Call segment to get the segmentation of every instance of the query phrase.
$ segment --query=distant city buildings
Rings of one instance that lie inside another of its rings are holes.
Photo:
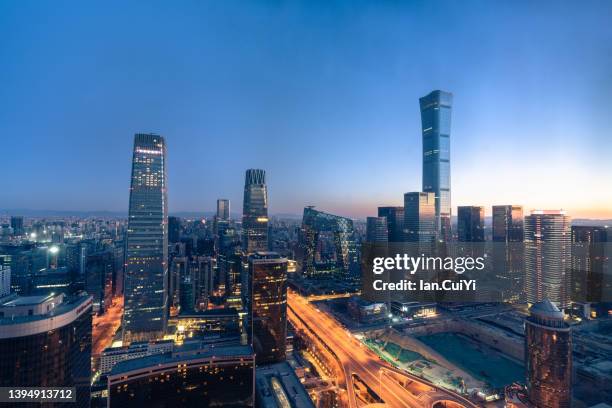
[[[90,403],[91,352],[92,338],[92,297],[85,295],[67,297],[63,294],[21,297],[14,294],[0,300],[0,387],[18,388],[31,386],[42,387],[76,387],[76,407],[89,407]]]
[[[451,202],[450,157],[450,138],[453,95],[447,92],[435,90],[420,99],[423,148],[422,192],[433,192],[435,196],[435,229],[437,237],[444,241],[449,241],[451,237]]]
[[[564,320],[563,313],[548,298],[538,302],[530,308],[530,315],[525,321],[525,354],[527,381],[527,389],[529,400],[539,408],[570,408],[572,401],[572,337],[569,325]]]
[[[570,269],[571,263],[571,239],[570,218],[564,211],[552,210],[535,210],[525,217],[524,226],[525,264],[525,282],[527,302],[533,304],[546,299],[550,300],[560,308],[568,307],[570,301],[571,279]]]
[[[287,325],[287,259],[280,257],[276,252],[257,252],[248,257],[248,288],[245,292],[247,310],[248,326],[251,330],[249,336],[255,352],[258,365],[285,361],[286,349]]]
[[[484,231],[484,207],[480,206],[459,206],[457,214],[457,233],[459,242],[485,242]]]
[[[268,248],[268,200],[265,170],[260,169],[247,169],[245,178],[242,225],[243,244],[244,251],[248,254],[260,251],[266,251]],[[229,205],[227,211],[229,215]]]
[[[181,220],[179,217],[169,216],[168,219],[168,242],[175,243],[180,241],[181,225]]]
[[[366,222],[366,242],[375,243],[383,243],[388,242],[389,237],[387,220],[386,217],[367,217]]]
[[[10,224],[12,229],[15,236],[19,236],[23,235],[25,231],[24,228],[24,218],[21,216],[12,216],[11,219]]]
[[[163,137],[152,134],[136,134],[134,141],[128,222],[125,282],[125,301],[122,328],[124,342],[156,339],[162,336],[165,330],[167,318],[168,292],[167,282],[168,260],[168,207],[166,173],[166,145]]]

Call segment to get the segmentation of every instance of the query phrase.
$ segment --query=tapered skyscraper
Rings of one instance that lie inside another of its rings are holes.
[[[451,114],[453,95],[447,92],[436,90],[420,99],[420,104],[422,127],[423,153],[422,192],[433,192],[435,196],[435,208],[436,230],[439,240],[448,241],[451,237],[450,223],[451,213],[450,166],[450,144]]]
[[[243,248],[246,253],[249,254],[259,251],[267,251],[268,247],[268,204],[267,189],[265,177],[265,171],[260,169],[248,169],[246,172],[244,192],[242,229],[243,233]]]
[[[166,310],[168,294],[167,284],[168,232],[166,164],[166,148],[164,138],[153,134],[135,134],[129,208],[124,297],[125,296],[124,314],[122,325],[124,342],[154,339],[162,336],[166,326]]]

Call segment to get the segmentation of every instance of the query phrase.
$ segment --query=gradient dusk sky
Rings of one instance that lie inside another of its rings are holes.
[[[418,98],[437,88],[453,92],[454,102],[451,142],[452,204],[455,215],[457,205],[485,205],[488,214],[492,204],[521,204],[529,208],[564,208],[574,217],[612,218],[612,1],[201,1],[83,2],[79,1],[0,1],[0,175],[0,209],[98,210],[127,211],[133,133],[153,132],[165,135],[168,147],[169,212],[213,210],[217,197],[231,198],[233,212],[241,212],[245,168],[258,167],[267,170],[271,213],[300,213],[305,205],[347,216],[375,215],[377,205],[402,203],[402,193],[421,189],[421,137]]]

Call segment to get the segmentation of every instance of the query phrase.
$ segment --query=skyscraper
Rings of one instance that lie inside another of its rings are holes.
[[[433,192],[435,196],[435,229],[440,240],[447,241],[451,239],[451,200],[450,177],[450,143],[451,115],[453,95],[447,92],[435,90],[420,99],[421,120],[422,124],[423,153],[422,188],[423,192]]]
[[[563,313],[552,303],[546,299],[537,303],[530,308],[530,315],[525,321],[525,344],[527,383],[528,396],[531,402],[539,408],[567,408],[571,407],[572,371],[572,341],[570,328],[568,324],[564,322]]]
[[[499,242],[503,243],[514,242],[522,242],[524,233],[523,228],[523,210],[522,206],[516,205],[497,205],[492,207],[492,238],[493,242]]]
[[[225,220],[229,220],[230,218],[230,200],[228,199],[217,199],[217,211],[216,216],[218,219]]]
[[[287,258],[281,258],[276,252],[258,252],[249,256],[248,263],[248,288],[245,294],[245,302],[247,306],[251,341],[256,355],[256,361],[258,365],[279,362],[285,360],[287,329]]]
[[[387,221],[388,237],[388,242],[404,242],[404,207],[398,206],[396,207],[392,206],[390,207],[378,207],[378,217],[385,217]]]
[[[163,137],[152,134],[136,134],[134,141],[128,224],[124,297],[125,302],[122,326],[124,342],[154,339],[163,335],[166,327],[166,312],[168,297],[167,279],[168,261],[168,212],[166,172],[166,145]]]
[[[606,252],[606,243],[608,240],[608,233],[607,228],[594,226],[571,226],[572,248],[572,300],[583,302],[601,302],[607,292],[609,293],[610,288],[606,286],[606,281],[605,277],[608,260]]]
[[[181,224],[181,220],[179,217],[169,216],[168,219],[168,242],[175,243],[180,241]]]
[[[529,216],[525,217],[524,230],[526,288],[527,302],[531,304],[548,299],[561,308],[565,308],[569,304],[570,285],[571,241],[570,218],[564,211],[554,210],[534,210]]]
[[[90,407],[91,348],[92,342],[92,298],[86,294],[68,298],[61,293],[53,295],[19,297],[14,293],[0,302],[0,387],[22,388],[27,387],[76,387],[76,403],[67,403],[66,406]],[[64,406],[63,404],[50,404],[54,406]]]
[[[432,192],[410,192],[404,194],[404,224],[406,241],[410,242],[431,243],[435,242],[437,234],[436,229],[435,194]]]
[[[518,302],[524,300],[524,269],[523,244],[522,246],[524,232],[523,221],[523,207],[516,205],[498,205],[492,207],[492,237],[493,243],[492,247],[493,263],[494,272],[497,278],[502,280],[505,284],[502,290],[502,299],[506,302]]]
[[[11,216],[11,227],[13,230],[13,235],[18,236],[23,235],[25,231],[24,232],[24,228],[23,224],[24,218],[21,216]]]
[[[457,224],[458,242],[484,242],[484,207],[480,206],[459,206],[457,216]]]
[[[248,254],[260,251],[266,251],[268,248],[268,204],[267,189],[265,177],[265,171],[260,169],[248,169],[246,172],[244,192],[242,229],[243,233],[243,249]]]
[[[376,242],[380,243],[388,242],[388,227],[386,217],[367,217],[366,224],[366,241],[372,243]]]

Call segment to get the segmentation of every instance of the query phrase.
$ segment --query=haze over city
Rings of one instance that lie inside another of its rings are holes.
[[[449,1],[442,6],[421,2],[356,5],[352,2],[285,4],[203,4],[196,1],[178,10],[163,2],[119,4],[114,8],[104,4],[3,2],[0,6],[0,81],[0,132],[5,153],[0,169],[5,176],[0,209],[87,210],[127,211],[131,152],[134,132],[154,132],[165,136],[168,147],[169,212],[213,210],[217,197],[227,197],[240,207],[244,170],[251,167],[267,169],[271,213],[300,214],[305,204],[350,217],[372,215],[378,205],[402,203],[403,193],[421,189],[421,133],[418,99],[436,88],[454,93],[451,141],[452,206],[479,205],[514,203],[531,208],[564,208],[575,218],[612,218],[612,189],[605,187],[612,174],[609,102],[612,91],[612,35],[610,3],[548,5],[523,2],[510,5],[480,2],[461,4]]]

